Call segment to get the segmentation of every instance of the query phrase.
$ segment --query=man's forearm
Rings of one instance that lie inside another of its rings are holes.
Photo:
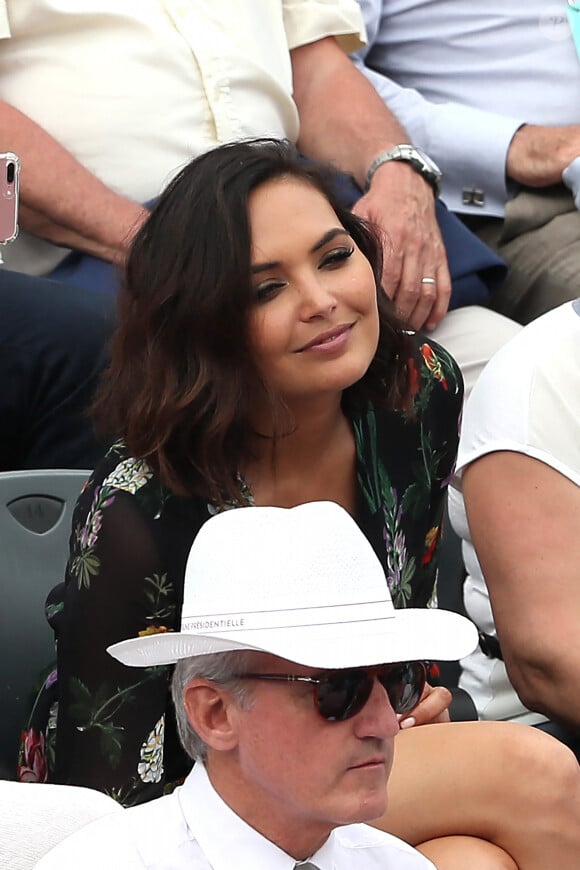
[[[82,165],[50,135],[32,120],[7,103],[0,102],[0,148],[16,152],[21,160],[20,195],[22,206],[20,223],[24,229],[62,246],[73,246],[113,262],[123,262],[130,237],[148,213],[142,206],[112,191]]]
[[[532,187],[542,187],[560,183],[562,179],[562,173],[571,162],[580,155],[580,125],[572,125],[564,127],[553,127],[524,124],[517,130],[509,147],[506,164],[507,175],[519,183]]]
[[[355,177],[360,186],[364,188],[367,171],[374,157],[380,152],[397,144],[409,141],[408,134],[383,102],[372,86],[342,51],[333,37],[292,50],[294,94],[300,117],[299,148],[310,157],[330,162]]]

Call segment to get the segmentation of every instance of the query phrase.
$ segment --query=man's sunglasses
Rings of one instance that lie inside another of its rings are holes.
[[[314,685],[314,700],[316,708],[322,717],[330,721],[343,721],[356,715],[365,706],[371,695],[376,677],[385,690],[395,714],[404,714],[409,712],[419,703],[426,681],[426,668],[422,662],[404,662],[366,668],[332,671],[313,677],[282,674],[272,674],[250,673],[239,675],[235,678],[308,683]]]

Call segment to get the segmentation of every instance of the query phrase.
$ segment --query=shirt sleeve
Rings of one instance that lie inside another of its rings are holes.
[[[451,102],[434,103],[427,100],[415,89],[400,86],[383,72],[373,68],[370,56],[381,25],[381,3],[373,0],[360,0],[368,37],[367,44],[350,57],[375,88],[383,100],[407,131],[412,143],[424,149],[435,161],[443,172],[441,196],[455,210],[460,203],[461,191],[465,188],[480,188],[486,192],[486,205],[494,204],[499,214],[508,198],[505,172],[507,153],[513,136],[526,119],[509,117]]]
[[[366,42],[366,35],[361,12],[355,0],[283,0],[284,24],[290,50],[333,35],[346,53],[354,52]]]
[[[12,34],[11,33],[6,0],[0,0],[0,39],[10,38]]]
[[[137,803],[161,795],[165,779],[164,758],[165,710],[169,707],[168,668],[129,668],[116,661],[105,650],[112,643],[161,626],[175,630],[177,618],[175,579],[169,576],[160,556],[155,530],[157,508],[154,487],[149,485],[142,467],[120,463],[113,473],[99,480],[94,478],[79,500],[74,519],[64,598],[64,611],[58,639],[59,702],[56,747],[56,780],[62,782],[95,788],[107,792],[124,804]]]
[[[574,303],[566,303],[530,324],[497,352],[482,372],[466,405],[461,435],[455,485],[459,488],[462,471],[472,462],[494,451],[508,451],[527,455],[553,468],[576,484],[580,485],[580,443],[578,438],[580,413],[580,367],[576,364],[579,360],[580,318],[574,311]]]

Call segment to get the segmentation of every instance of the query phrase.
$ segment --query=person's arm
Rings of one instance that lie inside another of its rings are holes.
[[[509,177],[524,185],[532,187],[544,187],[562,182],[562,173],[574,159],[580,156],[580,124],[561,127],[553,127],[524,124],[515,134],[508,150],[506,166]]]
[[[580,728],[580,694],[576,691],[580,677],[580,645],[577,640],[580,606],[580,487],[545,463],[516,452],[501,451],[488,454],[470,464],[463,472],[463,492],[472,538],[489,591],[499,640],[510,679],[525,705],[575,729]]]
[[[402,87],[386,76],[365,66],[357,55],[353,60],[377,91],[381,98],[408,132],[412,143],[422,148],[437,164],[443,173],[441,194],[451,207],[456,205],[451,200],[453,193],[460,193],[464,187],[477,186],[485,190],[487,201],[504,204],[508,197],[506,170],[507,153],[514,135],[524,122],[522,118],[515,118],[451,102],[433,103],[427,100],[415,89]]]
[[[343,52],[334,38],[330,37],[295,49],[291,51],[295,99],[300,117],[299,147],[309,158],[324,160],[353,175],[361,188],[365,187],[367,171],[374,158],[383,151],[395,145],[409,141],[409,136],[364,77]],[[383,165],[376,171],[369,190],[356,205],[355,211],[378,225],[386,233],[385,244],[384,289],[395,301],[400,312],[413,328],[435,327],[447,312],[451,288],[445,251],[435,216],[434,195],[431,186],[407,164],[392,161]],[[423,277],[436,278],[436,285],[420,283]]]
[[[14,151],[21,159],[19,223],[21,228],[58,245],[77,249],[114,263],[122,264],[132,235],[149,213],[145,208],[107,188],[100,180],[84,167],[46,131],[16,108],[0,100],[0,149]]]
[[[110,644],[162,626],[174,631],[178,623],[176,586],[161,558],[156,538],[164,519],[152,519],[160,509],[159,485],[144,485],[143,469],[129,462],[119,465],[106,459],[109,476],[91,483],[81,496],[73,524],[62,624],[58,644],[59,703],[56,748],[56,781],[104,790],[126,805],[161,796],[166,779],[167,750],[165,714],[170,707],[167,668],[131,668],[121,665],[105,651]],[[114,481],[109,474],[114,469]]]
[[[434,159],[443,172],[442,193],[444,199],[446,191],[461,191],[463,187],[478,186],[485,190],[488,200],[504,204],[508,197],[508,179],[529,187],[541,187],[561,183],[563,170],[580,154],[580,125],[555,127],[527,124],[523,120],[451,102],[433,103],[425,99],[417,90],[400,86],[387,76],[365,66],[364,61],[367,51],[363,49],[351,58],[399,121],[409,132],[412,143],[421,147]]]

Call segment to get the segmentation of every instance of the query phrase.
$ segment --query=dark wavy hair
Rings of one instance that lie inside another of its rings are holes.
[[[352,407],[370,400],[387,408],[404,407],[408,394],[407,360],[413,353],[410,342],[380,286],[383,247],[374,228],[341,206],[334,189],[333,171],[302,160],[290,142],[261,139],[228,144],[214,149],[191,161],[167,187],[133,241],[119,298],[119,324],[112,341],[111,362],[94,406],[109,434],[123,439],[131,455],[145,459],[166,485],[179,495],[199,494],[221,503],[242,498],[237,470],[250,454],[254,437],[249,420],[249,399],[258,387],[270,395],[254,364],[248,333],[248,319],[253,300],[251,268],[251,230],[248,218],[248,199],[254,188],[279,177],[292,177],[318,190],[329,202],[343,226],[372,265],[379,304],[380,331],[377,352],[364,377],[345,391],[344,402]],[[281,432],[271,396],[274,434]]]

